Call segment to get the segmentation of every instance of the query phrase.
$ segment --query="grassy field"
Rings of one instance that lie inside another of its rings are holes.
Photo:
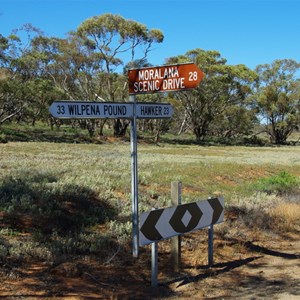
[[[109,240],[115,238],[119,241],[129,241],[131,226],[131,190],[130,147],[128,142],[119,142],[96,144],[80,144],[37,142],[11,142],[0,145],[0,205],[5,221],[2,225],[2,231],[7,229],[32,232],[51,236],[50,240],[61,239],[61,251],[65,251],[65,236],[72,236],[84,233],[88,241],[95,233],[91,228],[100,224],[110,229],[108,234],[101,232],[101,240]],[[182,145],[139,143],[138,149],[139,191],[139,212],[148,211],[153,207],[162,208],[170,205],[170,186],[172,181],[181,181],[183,186],[182,203],[205,199],[210,196],[224,195],[226,207],[236,203],[261,201],[257,183],[263,178],[269,178],[283,171],[298,179],[300,175],[300,147],[238,147]],[[97,252],[102,245],[87,245],[82,241],[82,253],[91,247]]]
[[[296,176],[300,176],[300,147],[224,147],[220,146],[210,147],[174,145],[164,144],[158,145],[138,144],[139,185],[141,201],[146,203],[155,195],[158,207],[167,204],[170,192],[170,182],[175,181],[181,181],[183,185],[183,197],[188,201],[221,193],[230,204],[231,198],[248,196],[253,193],[253,183],[260,178],[274,175],[281,171],[285,171]],[[112,198],[116,200],[130,200],[131,175],[130,166],[130,148],[128,143],[124,142],[99,144],[100,145],[88,144],[32,143],[17,143],[0,144],[1,166],[0,178],[4,180],[10,177],[30,180],[30,178],[45,178],[51,182],[47,184],[53,188],[72,186],[79,188],[85,188],[108,200]]]
[[[105,140],[98,144],[39,142],[11,142],[0,144],[0,264],[0,278],[7,280],[20,275],[14,270],[19,270],[31,260],[46,263],[50,271],[58,264],[79,261],[89,270],[88,262],[96,258],[97,264],[104,265],[114,260],[114,267],[126,266],[131,253],[131,189],[130,146],[128,141],[121,140],[113,141]],[[300,231],[299,191],[300,165],[300,147],[260,147],[204,146],[162,143],[158,144],[151,144],[140,141],[138,148],[139,192],[139,212],[147,211],[154,207],[160,208],[170,206],[170,187],[172,181],[181,181],[183,186],[182,195],[182,203],[205,199],[210,196],[223,195],[225,199],[226,213],[225,223],[216,230],[218,238],[226,242],[244,236],[245,240],[249,239],[249,228],[256,235],[263,228],[278,234],[291,232],[297,235]]]
[[[114,143],[94,144],[76,144],[37,142],[12,142],[0,145],[1,164],[0,175],[2,196],[5,191],[10,189],[10,198],[6,200],[14,203],[17,207],[22,201],[30,206],[31,201],[53,199],[68,194],[78,200],[89,201],[92,197],[110,206],[116,216],[129,220],[131,213],[131,190],[130,147],[128,142],[118,142]],[[183,186],[182,203],[208,198],[208,196],[221,195],[225,197],[226,206],[237,201],[241,202],[257,194],[257,182],[262,178],[273,176],[284,171],[298,178],[300,174],[300,147],[225,147],[221,146],[205,147],[193,145],[174,145],[166,144],[154,145],[140,143],[138,147],[139,193],[140,210],[145,211],[154,207],[162,207],[170,205],[170,185],[172,181],[181,181]],[[2,199],[1,206],[7,206]]]

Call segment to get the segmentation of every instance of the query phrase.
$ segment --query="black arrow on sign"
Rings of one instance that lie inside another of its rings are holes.
[[[176,232],[181,233],[185,233],[193,230],[197,225],[203,214],[199,207],[196,203],[188,203],[190,204],[186,204],[178,206],[177,207],[172,216],[169,222],[172,227]],[[190,212],[191,218],[187,225],[187,226],[183,223],[182,219],[184,216],[186,212]]]
[[[152,240],[154,241],[162,239],[162,237],[158,231],[155,226],[164,210],[165,209],[160,209],[151,211],[150,212],[145,221],[141,227],[140,230],[148,240]]]
[[[213,212],[212,223],[210,224],[215,224],[218,220],[223,211],[223,207],[219,201],[218,198],[211,198],[213,199],[208,199],[208,201],[211,206],[213,210]]]

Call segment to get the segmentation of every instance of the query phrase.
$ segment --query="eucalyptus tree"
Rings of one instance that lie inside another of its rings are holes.
[[[290,59],[284,59],[280,60],[276,60],[270,64],[264,64],[256,67],[256,71],[259,75],[258,81],[256,83],[256,92],[253,98],[255,107],[257,107],[265,125],[265,129],[269,136],[272,143],[279,144],[283,144],[295,129],[299,128],[300,122],[300,79],[299,74],[300,68],[300,64],[294,60]]]
[[[144,60],[152,48],[153,44],[162,42],[164,37],[161,31],[156,29],[149,29],[144,25],[135,21],[126,19],[119,15],[105,14],[104,15],[96,16],[86,20],[77,28],[76,35],[84,40],[87,48],[95,54],[97,54],[101,63],[100,77],[104,84],[100,96],[106,100],[111,101],[116,101],[123,100],[128,96],[126,85],[126,76],[120,74],[120,67],[124,66],[124,61],[133,61],[137,59]],[[125,120],[115,120],[114,125],[114,135],[124,135],[129,122]],[[123,81],[123,85],[119,84]]]
[[[101,82],[99,72],[101,72],[101,65],[102,61],[98,54],[94,53],[86,46],[84,41],[78,36],[74,32],[70,32],[67,38],[45,37],[38,37],[33,42],[34,51],[38,52],[44,59],[45,64],[44,68],[47,78],[51,80],[61,100],[88,100],[92,101],[96,99],[101,90]],[[80,120],[77,121],[80,125],[88,130],[91,136],[94,134],[96,123],[101,123],[100,132],[105,124],[94,120]],[[51,116],[50,120],[52,125],[55,121]]]
[[[27,32],[27,39],[25,43],[23,43],[17,34],[18,30],[15,30],[12,34],[7,37],[0,36],[0,124],[1,124],[14,118],[23,119],[25,114],[26,107],[29,107],[32,99],[28,95],[27,85],[29,78],[25,74],[25,63],[28,52],[30,41],[30,37],[33,30],[36,34],[37,30],[29,24],[22,26],[21,30]]]
[[[106,14],[85,20],[75,31],[70,32],[66,39],[40,37],[34,41],[35,49],[48,58],[46,68],[49,77],[64,96],[65,100],[108,101],[116,101],[125,99],[128,95],[126,84],[128,79],[122,72],[123,59],[134,59],[138,47],[141,54],[141,48],[144,49],[142,57],[146,57],[151,48],[152,44],[163,40],[163,35],[157,30],[149,30],[143,25],[131,20],[127,20],[118,15]],[[106,120],[80,120],[79,123],[89,130],[90,135],[93,135],[96,127],[100,127],[100,134],[103,134],[103,127]],[[115,135],[121,135],[125,134],[128,122],[121,120],[114,121],[114,131]],[[129,57],[124,55],[129,53]]]
[[[7,81],[8,75],[9,77],[8,71],[6,68],[7,58],[7,54],[6,52],[9,47],[9,42],[7,38],[0,34],[0,125],[13,116],[14,114],[11,115],[8,110],[7,107],[7,101],[3,84],[6,79]]]
[[[170,58],[168,63],[173,63],[194,62],[205,73],[205,77],[196,89],[182,93],[176,93],[176,97],[184,109],[183,115],[182,124],[186,123],[191,127],[198,143],[202,142],[204,138],[208,135],[212,125],[216,126],[216,121],[220,122],[233,107],[246,105],[245,100],[248,95],[251,91],[250,84],[256,77],[256,73],[247,68],[245,65],[226,65],[226,59],[222,57],[220,53],[216,51],[207,51],[200,49],[195,49],[177,57]]]
[[[0,35],[0,125],[7,121],[11,119],[22,111],[24,104],[17,96],[18,89],[13,79],[12,68],[11,70],[10,66],[14,37],[5,37],[2,35]]]
[[[29,24],[25,24],[20,28],[15,30],[6,38],[0,38],[1,59],[2,75],[0,81],[0,107],[1,121],[2,123],[15,117],[19,121],[31,122],[34,126],[36,120],[44,118],[47,114],[47,110],[49,99],[54,91],[53,86],[47,76],[45,68],[45,55],[34,48],[33,42],[43,36],[42,31]]]
[[[7,56],[6,52],[9,47],[9,40],[1,34],[0,35],[0,69],[4,68],[7,61]]]

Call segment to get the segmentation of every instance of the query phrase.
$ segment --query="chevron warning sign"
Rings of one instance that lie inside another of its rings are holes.
[[[139,245],[141,246],[174,236],[190,232],[215,224],[223,222],[224,216],[224,198],[220,197],[221,198],[213,198],[206,200],[180,205],[173,207],[154,210],[141,214],[140,219],[140,226]]]

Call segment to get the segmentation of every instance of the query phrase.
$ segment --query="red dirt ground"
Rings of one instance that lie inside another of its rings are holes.
[[[244,241],[238,239],[224,240],[219,238],[217,233],[215,240],[214,264],[212,268],[207,268],[207,253],[206,232],[203,230],[198,232],[184,236],[182,243],[182,267],[180,272],[173,272],[169,257],[170,253],[167,240],[159,244],[158,287],[151,287],[151,254],[149,248],[141,248],[141,253],[138,259],[132,258],[130,251],[120,251],[107,263],[99,263],[96,258],[85,257],[75,258],[62,258],[62,262],[51,265],[42,261],[30,260],[1,262],[0,277],[1,282],[0,291],[0,298],[5,299],[300,299],[300,241],[298,233],[282,236],[265,233],[255,239]]]

